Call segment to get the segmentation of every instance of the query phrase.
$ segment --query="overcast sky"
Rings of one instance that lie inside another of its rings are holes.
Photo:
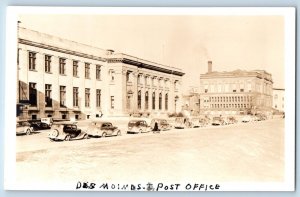
[[[190,86],[199,86],[200,73],[207,73],[207,60],[213,61],[213,71],[229,71],[237,69],[248,70],[263,69],[272,74],[275,88],[284,88],[284,18],[281,16],[135,16],[89,15],[20,15],[21,22],[20,26],[45,33],[54,35],[71,40],[105,49],[112,49],[118,52],[126,53],[137,57],[180,68],[186,73],[183,80],[183,84],[186,89]]]

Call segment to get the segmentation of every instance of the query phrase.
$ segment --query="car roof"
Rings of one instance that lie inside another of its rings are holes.
[[[55,122],[54,125],[75,125],[78,123],[76,122],[69,122],[65,121],[63,122]]]
[[[111,122],[105,121],[92,121],[92,123],[101,124],[107,123],[112,124]]]
[[[146,120],[139,120],[135,119],[133,120],[128,121],[131,122],[142,122]]]

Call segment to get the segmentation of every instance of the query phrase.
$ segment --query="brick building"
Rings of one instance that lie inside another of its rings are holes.
[[[208,72],[200,75],[200,111],[204,114],[233,114],[266,112],[271,112],[272,110],[273,83],[271,74],[263,70],[252,70],[250,71],[238,70],[227,72],[220,72],[212,71],[212,62],[208,61]]]

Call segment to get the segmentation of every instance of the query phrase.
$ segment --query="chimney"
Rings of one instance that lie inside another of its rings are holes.
[[[208,61],[208,73],[211,73],[212,71],[212,61]]]

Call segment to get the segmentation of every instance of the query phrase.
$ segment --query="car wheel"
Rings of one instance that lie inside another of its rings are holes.
[[[143,130],[141,129],[139,129],[139,133],[142,133]]]
[[[54,137],[58,137],[59,134],[58,130],[54,129],[56,130],[53,130],[52,134]]]
[[[102,137],[106,137],[107,134],[104,132],[103,134],[102,132]]]
[[[30,135],[31,134],[31,130],[28,128],[26,131],[26,135]]]
[[[121,131],[118,131],[117,134],[117,136],[121,136]]]
[[[66,141],[70,141],[71,137],[70,139],[70,135],[66,135],[65,140]]]

